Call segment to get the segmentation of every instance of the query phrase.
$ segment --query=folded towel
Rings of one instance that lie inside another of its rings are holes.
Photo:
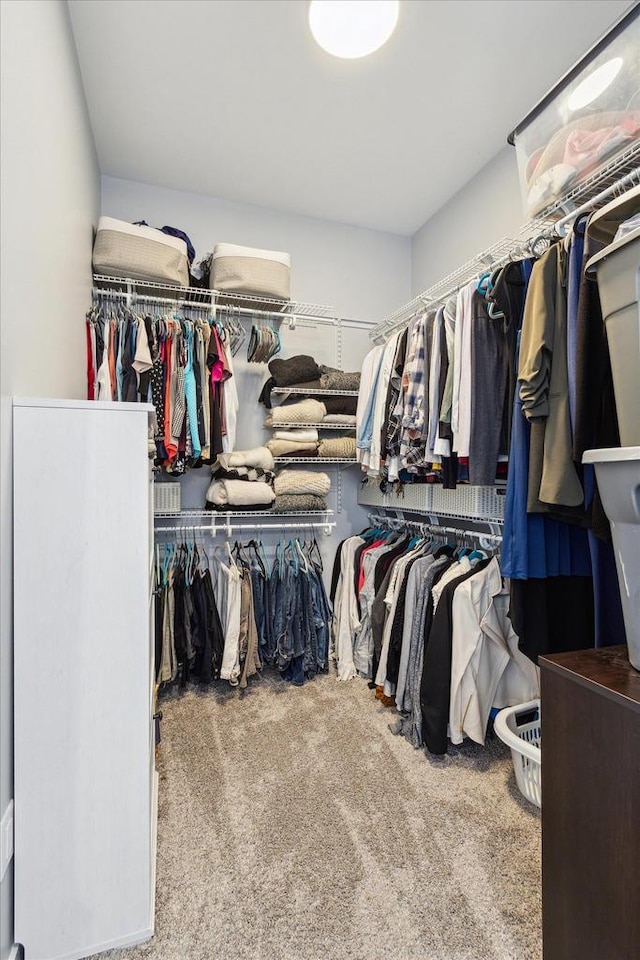
[[[358,397],[332,396],[327,396],[323,398],[320,398],[325,405],[328,415],[338,414],[355,415],[357,410]]]
[[[287,359],[276,358],[269,362],[269,371],[274,381],[275,385],[281,387],[290,386],[301,382],[319,380],[321,371],[316,362],[310,355],[298,355]]]
[[[271,486],[263,481],[247,482],[243,480],[216,480],[211,481],[206,496],[206,501],[216,506],[251,507],[258,505],[269,505],[274,501],[275,495]]]
[[[341,425],[356,425],[356,415],[336,414],[327,414],[323,419],[323,423],[331,423]]]
[[[305,399],[294,404],[281,406],[271,412],[273,413],[267,417],[266,425],[270,426],[274,423],[299,424],[321,422],[327,412],[325,405],[318,401],[311,399]]]
[[[356,453],[356,442],[355,437],[343,437],[341,436],[320,441],[318,452],[319,458],[338,458],[355,459]]]
[[[333,368],[321,365],[321,374],[320,381],[323,389],[350,390],[359,390],[360,386],[360,372],[346,372]]]
[[[276,497],[273,506],[274,513],[305,512],[325,511],[327,508],[326,500],[322,497],[311,494],[282,494]]]
[[[244,466],[249,467],[260,468],[264,470],[274,470],[273,456],[265,446],[261,446],[245,451],[236,451],[229,453],[223,453],[219,454],[217,461],[222,467],[226,469]]]
[[[305,429],[300,429],[282,430],[276,429],[273,434],[273,439],[280,440],[288,440],[296,442],[317,443],[319,437],[317,428],[309,428]]]
[[[226,469],[217,462],[211,466],[211,472],[214,479],[219,480],[223,479],[240,480],[247,482],[263,481],[273,485],[275,474],[273,471],[266,471],[260,468],[246,467],[241,467]]]
[[[267,446],[273,457],[279,457],[289,454],[296,455],[308,455],[307,450],[317,448],[317,444],[306,442],[299,442],[287,440],[279,440],[273,439],[268,441]]]
[[[327,496],[331,485],[330,477],[325,473],[301,470],[285,469],[278,473],[274,482],[274,489],[276,497],[283,494],[313,494],[319,496]]]

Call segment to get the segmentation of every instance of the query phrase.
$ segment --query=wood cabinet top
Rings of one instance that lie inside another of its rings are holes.
[[[630,665],[626,645],[599,649],[592,649],[549,655],[539,658],[539,664],[542,670],[551,671],[590,689],[635,711],[640,713],[640,673]]]

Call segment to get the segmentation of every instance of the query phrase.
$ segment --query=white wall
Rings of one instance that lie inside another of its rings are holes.
[[[496,157],[485,166],[415,233],[412,239],[412,295],[416,295],[498,240],[519,228],[527,219],[522,208],[515,149],[506,145]]]
[[[86,395],[84,313],[90,301],[92,228],[99,213],[99,172],[66,5],[62,0],[3,0],[1,11],[2,176],[1,197],[1,467],[0,694],[1,706],[0,769],[0,813],[4,812],[13,790],[12,625],[12,542],[11,395],[81,398]],[[0,959],[9,957],[13,941],[13,876],[11,867],[0,889]],[[47,476],[65,450],[42,450],[42,496],[47,496]],[[61,639],[52,610],[52,633],[41,641],[54,644]]]
[[[292,260],[292,298],[334,306],[342,315],[376,321],[409,298],[411,285],[410,238],[302,216],[281,213],[258,207],[219,200],[183,191],[177,191],[114,178],[102,177],[102,214],[128,220],[145,220],[152,226],[172,225],[184,230],[190,237],[199,255],[211,250],[216,242],[229,242],[290,252]]]

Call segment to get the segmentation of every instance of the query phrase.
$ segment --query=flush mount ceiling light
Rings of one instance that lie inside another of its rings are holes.
[[[391,36],[396,26],[399,14],[399,0],[311,0],[309,7],[309,22],[311,31],[318,44],[329,54],[345,59],[354,59],[366,56],[379,49]]]
[[[621,69],[623,62],[623,57],[615,57],[600,66],[579,83],[568,98],[568,108],[572,111],[578,110],[590,104],[600,96],[613,82]]]

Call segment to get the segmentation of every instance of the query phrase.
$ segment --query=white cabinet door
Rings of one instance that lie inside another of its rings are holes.
[[[150,731],[149,498],[147,443],[148,409],[145,405],[62,401],[14,401],[15,808],[15,936],[24,945],[26,960],[54,960],[84,957],[109,947],[141,941],[153,933],[152,857],[153,753]]]

